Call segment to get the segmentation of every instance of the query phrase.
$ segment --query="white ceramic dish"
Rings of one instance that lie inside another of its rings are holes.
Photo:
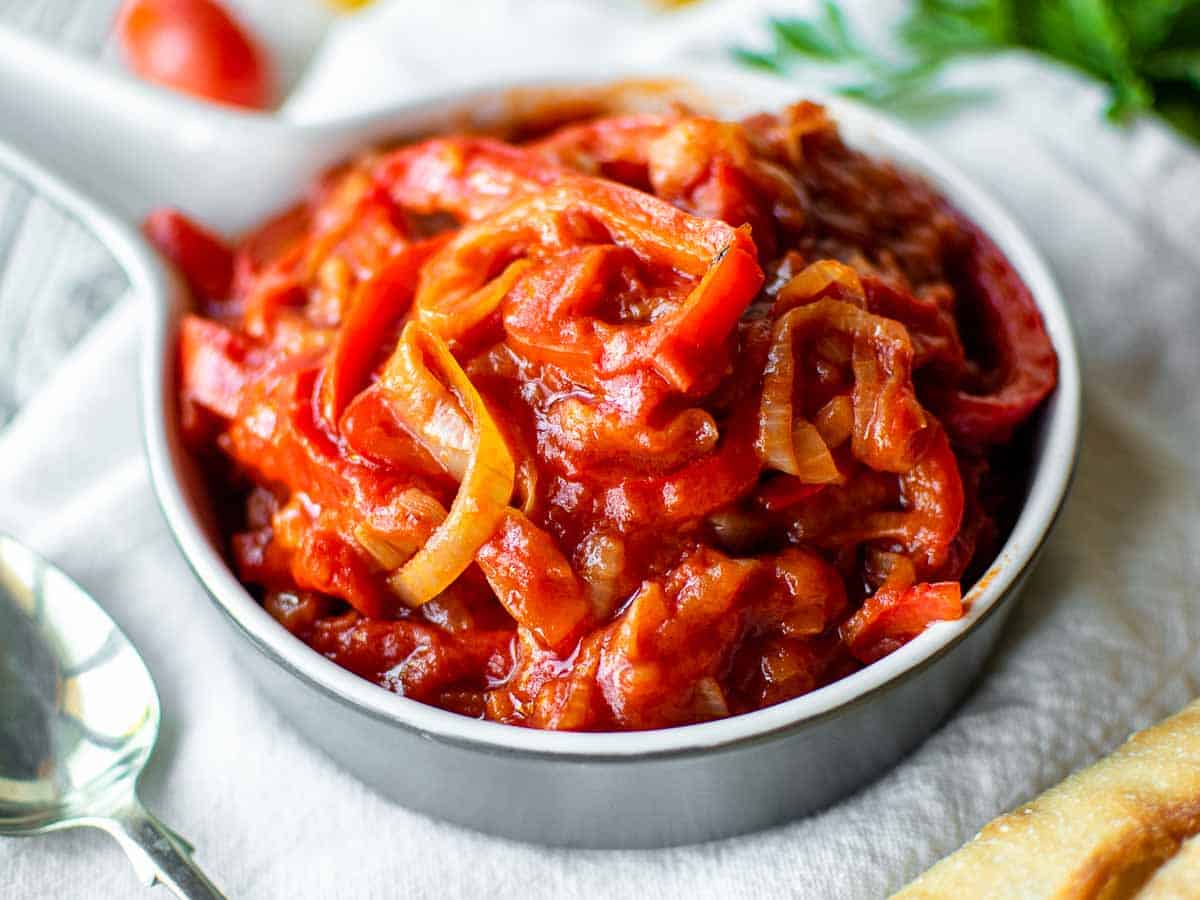
[[[90,223],[121,260],[140,296],[174,300],[147,303],[141,378],[146,447],[157,494],[168,522],[191,567],[230,621],[241,659],[265,691],[304,735],[365,782],[409,807],[480,830],[544,843],[599,847],[650,847],[706,840],[774,824],[828,805],[887,769],[928,735],[970,689],[1066,497],[1074,465],[1080,421],[1079,367],[1069,320],[1054,281],[1036,251],[1009,217],[944,159],[878,113],[841,100],[817,97],[828,104],[849,143],[920,173],[993,238],[1021,274],[1036,299],[1059,357],[1059,386],[1040,415],[1030,485],[1022,513],[994,564],[968,595],[969,613],[960,621],[937,624],[901,649],[847,678],[789,702],[728,719],[667,730],[601,734],[551,733],[469,719],[389,693],[339,667],[291,636],[256,603],[230,570],[209,519],[204,488],[179,440],[172,368],[177,324],[186,303],[182,289],[135,232],[16,156],[0,152],[0,163],[16,169]],[[701,93],[716,114],[734,116],[780,107],[810,94],[783,81],[724,70],[684,71],[688,100]],[[506,108],[509,86],[448,96],[394,112],[383,130],[397,138],[417,137],[441,123],[491,119]],[[605,80],[594,76],[546,83],[584,86]]]

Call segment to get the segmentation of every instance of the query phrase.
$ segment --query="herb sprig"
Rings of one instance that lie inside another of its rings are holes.
[[[734,55],[743,65],[784,73],[804,64],[837,65],[848,76],[837,90],[872,103],[908,112],[936,110],[963,99],[939,87],[938,75],[946,63],[959,58],[1022,47],[1080,69],[1110,86],[1109,117],[1122,122],[1153,109],[1200,143],[1200,0],[914,0],[898,29],[897,53],[892,57],[866,45],[855,32],[840,4],[825,0],[815,17],[772,18],[767,22],[773,44],[766,50],[735,48]]]

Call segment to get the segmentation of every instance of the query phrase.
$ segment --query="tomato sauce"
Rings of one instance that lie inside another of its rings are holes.
[[[304,203],[231,246],[169,209],[149,218],[146,233],[187,276],[199,304],[181,330],[179,399],[186,438],[211,468],[215,495],[234,498],[229,548],[240,576],[282,626],[328,658],[389,690],[466,715],[546,729],[619,730],[675,726],[747,712],[809,692],[892,652],[933,622],[961,617],[963,588],[991,559],[1022,486],[1022,429],[1056,384],[1056,357],[1028,290],[997,248],[920,179],[845,146],[823,108],[803,102],[781,113],[728,123],[685,112],[582,120],[520,142],[457,134],[366,154],[319,180]]]

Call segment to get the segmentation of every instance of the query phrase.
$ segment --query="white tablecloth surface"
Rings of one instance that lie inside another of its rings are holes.
[[[992,101],[922,128],[927,137],[1000,198],[1044,250],[1072,307],[1084,358],[1087,408],[1084,448],[1074,494],[984,681],[952,719],[891,774],[823,814],[757,834],[700,846],[641,852],[570,851],[515,844],[432,821],[378,798],[298,738],[231,662],[231,632],[187,571],[154,505],[140,449],[134,383],[137,318],[130,302],[118,307],[0,437],[0,527],[26,540],[67,568],[96,594],[143,652],[159,686],[164,712],[163,737],[143,784],[146,803],[198,847],[198,858],[232,897],[505,897],[872,898],[884,896],[969,837],[989,818],[1031,796],[1200,693],[1200,504],[1194,448],[1200,438],[1200,241],[1200,156],[1182,140],[1152,121],[1121,132],[1102,120],[1103,92],[1078,77],[1022,56],[962,66],[951,77],[992,90]],[[466,80],[593,57],[656,61],[665,54],[712,54],[758,19],[750,3],[712,2],[665,25],[619,5],[574,0],[539,4],[489,0],[420,5],[401,1],[365,12],[333,34],[289,105],[289,114],[305,118]],[[0,895],[6,898],[138,897],[144,894],[115,845],[100,833],[70,832],[34,839],[0,841]]]

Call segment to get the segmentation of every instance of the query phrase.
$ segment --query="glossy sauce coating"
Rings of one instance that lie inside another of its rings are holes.
[[[180,402],[187,437],[212,468],[214,494],[234,498],[231,549],[241,577],[283,625],[328,658],[390,690],[467,715],[545,729],[616,730],[667,727],[742,713],[801,695],[890,653],[935,621],[961,617],[963,581],[989,561],[1004,527],[1003,497],[1020,496],[1022,457],[1012,438],[1054,387],[1057,361],[1029,292],[994,245],[920,180],[845,147],[821,107],[803,103],[777,114],[728,123],[686,113],[584,120],[519,143],[459,134],[365,155],[316,184],[307,201],[231,247],[171,210],[152,215],[146,232],[187,275],[201,303],[180,334]]]

